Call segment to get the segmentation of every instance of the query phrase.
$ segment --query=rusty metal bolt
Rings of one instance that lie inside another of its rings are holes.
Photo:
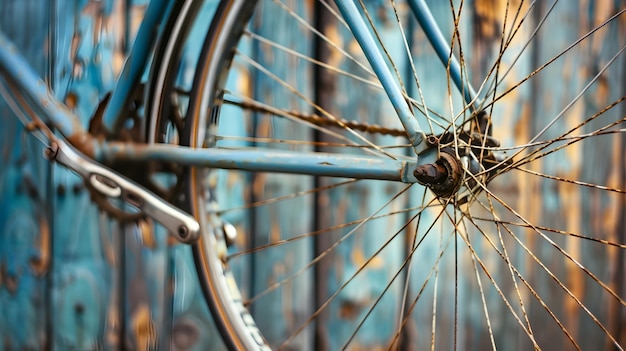
[[[460,188],[463,170],[460,162],[452,152],[448,151],[442,151],[438,160],[433,164],[426,164],[418,166],[414,171],[414,175],[420,183],[427,186],[437,195],[443,197],[448,197],[454,194]]]
[[[54,160],[56,157],[57,156],[59,147],[57,143],[55,142],[51,142],[50,146],[44,149],[44,157],[49,160]]]
[[[425,184],[435,184],[444,182],[448,174],[447,170],[445,166],[441,164],[436,163],[434,164],[426,164],[418,166],[414,171],[414,175],[420,183]]]

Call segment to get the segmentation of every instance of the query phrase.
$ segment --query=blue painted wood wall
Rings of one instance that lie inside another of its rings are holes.
[[[148,222],[140,224],[151,230],[141,230],[133,226],[122,227],[98,212],[78,178],[66,170],[45,162],[41,156],[42,146],[31,137],[25,136],[23,129],[15,120],[3,117],[0,131],[0,351],[52,349],[119,349],[145,350],[171,342],[175,350],[220,349],[220,342],[197,286],[188,248],[170,243],[163,232]],[[3,0],[0,4],[0,26],[53,88],[58,97],[73,107],[86,124],[100,99],[110,90],[123,62],[128,43],[140,20],[148,0],[55,0]],[[364,298],[370,298],[380,287],[379,283],[402,261],[399,254],[396,262],[381,262],[368,272],[370,279],[348,289],[330,307],[322,319],[329,327],[321,338],[330,349],[335,349],[334,336],[349,333]],[[381,205],[394,187],[377,187],[364,182],[344,192],[333,192],[320,201],[326,210],[318,219],[327,223],[338,223],[361,217]],[[347,249],[338,252],[339,264],[323,267],[329,281],[317,283],[318,289],[335,286],[377,247],[382,229],[395,224],[381,222]],[[279,338],[286,333],[293,321],[312,308],[309,304],[313,296],[307,289],[315,283],[308,281],[291,287],[303,301],[293,301],[299,310],[268,303],[255,312],[275,315],[272,332]],[[271,213],[257,213],[257,241],[261,242],[271,235],[283,237],[306,232],[309,223],[294,215],[281,217],[281,209]],[[575,6],[563,6],[559,9],[570,25],[542,40],[543,50],[548,52],[554,40],[572,41],[577,35],[574,29],[579,21],[592,20],[593,14],[607,4],[624,7],[624,2],[597,1],[597,8],[583,1]],[[304,242],[287,257],[270,257],[252,285],[257,290],[277,277],[286,275],[294,262],[307,257],[310,243]],[[353,103],[340,108],[369,111],[376,124],[386,124],[394,118],[380,110],[380,96],[347,90],[341,98]],[[385,345],[391,332],[377,324],[375,316],[369,332],[359,336],[357,343],[364,349]],[[564,213],[569,194],[553,189],[544,189],[553,193],[541,207],[549,211],[542,219]],[[300,188],[277,177],[256,179],[257,188],[267,193],[279,194]],[[294,32],[280,27],[283,23],[279,19],[260,24],[259,31],[285,32],[284,40],[308,44]],[[427,96],[447,87],[435,72],[421,65],[420,75],[430,86]],[[531,106],[527,103],[515,110],[498,111],[515,125],[528,120]],[[495,2],[476,0],[473,5],[478,13],[495,21]],[[566,86],[558,85],[534,102],[541,105],[566,94]],[[432,8],[438,18],[450,20],[447,0]],[[613,208],[603,208],[604,219],[611,223],[624,214]],[[311,348],[313,335],[306,333],[296,341],[299,348]],[[422,319],[415,317],[414,328],[428,330],[431,322],[430,315]],[[416,50],[417,60],[436,60],[428,50]],[[512,132],[499,137],[522,140],[529,131]],[[589,219],[598,213],[592,209],[571,209]],[[383,301],[383,307],[376,310],[383,318],[394,302]],[[302,2],[302,16],[310,16],[310,2]],[[581,225],[607,229],[602,222],[585,223]],[[375,193],[374,201],[364,202],[360,196]],[[10,115],[9,107],[1,103],[0,115]],[[624,78],[612,77],[615,86],[623,85]],[[296,75],[286,63],[284,75]],[[473,318],[469,309],[465,312],[468,326]],[[564,167],[563,172],[573,172],[566,163],[554,167]],[[426,243],[437,253],[438,242]],[[209,19],[213,7],[207,5],[205,16]],[[466,55],[486,55],[482,52],[466,51]],[[310,203],[295,204],[303,211]],[[397,33],[391,30],[386,35],[392,40]],[[401,252],[405,249],[399,245],[389,249]],[[530,89],[521,89],[520,94],[531,94]],[[416,31],[416,42],[424,38]],[[424,254],[424,262],[435,259]],[[512,74],[522,76],[529,73],[520,71]],[[475,43],[477,47],[494,43]],[[465,28],[469,33],[480,28]],[[607,169],[607,179],[613,174]],[[340,87],[346,82],[335,82]]]
[[[79,178],[61,167],[50,165],[42,159],[42,145],[24,134],[23,129],[13,118],[2,118],[2,156],[0,217],[0,350],[80,349],[85,350],[126,348],[136,350],[163,348],[165,342],[180,350],[218,349],[220,344],[195,279],[189,248],[171,244],[162,230],[140,230],[133,226],[122,227],[99,212],[90,199]],[[3,1],[0,5],[0,27],[17,45],[23,54],[52,87],[57,97],[68,104],[87,124],[99,100],[113,88],[114,79],[119,72],[132,34],[136,31],[148,1],[50,1],[28,0],[24,1]],[[0,115],[11,115],[6,104],[1,103]],[[209,5],[204,16],[211,18],[214,5]]]

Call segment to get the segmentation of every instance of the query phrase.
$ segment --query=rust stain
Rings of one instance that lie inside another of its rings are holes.
[[[157,340],[157,331],[155,323],[152,319],[149,307],[146,303],[140,303],[137,307],[132,317],[131,325],[134,338],[136,342],[136,349],[139,351],[156,350]]]
[[[508,34],[513,28],[517,27],[522,19],[518,17],[516,22],[511,21],[521,4],[520,14],[527,13],[528,9],[530,5],[526,2],[520,4],[520,0],[514,0],[510,1],[504,0],[476,0],[474,3],[474,15],[477,17],[475,21],[475,28],[479,37],[499,42],[503,29],[503,21],[508,6],[508,19],[505,30]]]
[[[336,44],[340,48],[344,46],[344,41],[342,37],[337,28],[337,24],[333,23],[326,26],[324,32],[331,42]],[[327,63],[333,67],[339,67],[344,58],[342,53],[335,49],[331,49],[328,56]],[[351,44],[350,49],[352,52],[361,53],[361,49],[354,40]]]
[[[569,145],[564,149],[570,174],[566,175],[570,179],[579,179],[580,174],[575,171],[583,166],[582,162],[583,160],[582,155],[584,155],[583,149],[584,143],[574,143]],[[585,117],[585,105],[583,101],[579,101],[573,105],[564,121],[567,125],[566,129],[571,130],[580,124]],[[577,134],[583,133],[583,129],[579,128]]]
[[[559,189],[558,193],[561,200],[563,217],[567,222],[567,229],[573,232],[580,233],[582,229],[580,226],[580,220],[582,216],[580,204],[581,200],[580,187],[573,184],[562,182],[557,182]],[[582,300],[585,294],[585,274],[576,264],[565,258],[565,265],[567,285],[573,294]],[[573,335],[578,335],[580,316],[580,308],[574,299],[564,299],[564,308],[567,312],[568,328]],[[582,253],[581,250],[581,239],[567,236],[564,246],[564,250],[570,254],[575,260],[580,261]],[[573,179],[579,179],[578,172],[567,175]]]
[[[348,300],[343,300],[338,310],[338,317],[342,319],[353,320],[358,317],[363,307],[358,303],[354,301]]]
[[[351,252],[351,258],[353,263],[356,267],[360,267],[367,263],[368,258],[365,256],[361,247],[354,247]],[[379,256],[374,256],[376,257],[371,258],[367,264],[367,268],[372,269],[381,269],[384,265],[384,261],[383,257]]]
[[[272,133],[272,118],[264,118],[259,121],[256,132],[256,136],[261,137],[271,137]],[[265,100],[267,101],[271,101],[271,98],[266,98]]]
[[[531,223],[537,223],[541,210],[542,206],[537,177],[526,173],[522,174],[515,174],[514,182],[517,184],[516,192],[510,195],[515,195],[510,201],[519,212]],[[514,137],[514,145],[518,145],[526,143],[530,138],[532,123],[531,109],[528,104],[524,104],[521,111],[520,117],[515,125],[513,139]],[[533,261],[524,256],[523,271],[528,272],[529,282],[535,273]],[[536,235],[527,235],[525,238],[525,243],[530,250],[534,252],[536,248]],[[534,171],[541,171],[541,160],[536,161],[532,162],[527,166]],[[525,152],[517,157],[521,159],[525,156]]]
[[[244,96],[253,96],[253,90],[252,92],[253,85],[251,73],[246,67],[242,67],[242,65],[235,61],[233,64],[233,66],[237,72],[236,76],[237,78],[237,92],[241,93]]]
[[[117,297],[114,291],[111,295],[111,299],[108,308],[106,322],[107,320],[107,326],[105,336],[104,336],[108,345],[113,346],[120,346],[120,329],[121,325],[120,314],[118,308]]]
[[[250,236],[245,229],[246,228],[242,225],[236,225],[237,235],[235,238],[236,246],[240,248],[244,248],[248,247],[248,237]]]
[[[118,262],[115,248],[108,236],[108,228],[103,225],[101,220],[98,232],[100,237],[100,245],[102,253],[106,260],[109,264],[111,268],[117,267],[117,262]]]
[[[280,223],[280,219],[275,216],[273,216],[270,229],[270,239],[269,237],[270,242],[277,242],[281,239],[282,235],[281,234]]]
[[[265,186],[266,182],[267,174],[263,173],[258,173],[260,174],[256,174],[253,181],[252,188],[254,194],[257,199],[261,199],[263,198]]]
[[[80,79],[83,73],[83,62],[78,59],[78,51],[80,47],[82,40],[82,36],[80,32],[75,32],[72,37],[70,47],[70,56],[72,59],[72,76],[75,78]]]
[[[3,271],[4,283],[6,291],[11,295],[15,294],[17,290],[19,279],[18,275],[12,274],[8,274],[6,273],[6,269],[3,265]]]
[[[597,27],[617,11],[614,9],[613,2],[609,1],[595,1],[594,3],[595,9],[591,13],[595,14],[592,19],[592,23],[593,29]],[[606,38],[609,33],[609,30],[600,30],[595,33],[592,43],[594,55],[598,57],[602,49],[605,44]],[[590,11],[583,9],[580,13],[589,15]]]
[[[67,93],[65,97],[64,102],[68,109],[72,111],[75,110],[75,109],[78,104],[78,96],[75,92],[71,91]]]
[[[155,249],[157,246],[157,241],[155,236],[154,229],[153,221],[150,219],[142,219],[138,221],[138,228],[143,246],[150,249]]]
[[[498,0],[478,0],[474,2],[474,11],[477,18],[475,28],[478,34],[478,37],[486,39],[495,40],[499,36],[501,29],[500,19],[503,18],[501,14],[503,10],[502,2]]]
[[[36,276],[41,276],[48,272],[50,266],[51,250],[50,230],[48,222],[44,216],[38,216],[39,224],[39,241],[37,251],[38,251],[38,255],[30,260],[30,264],[32,270]]]
[[[90,158],[94,158],[95,154],[95,143],[96,143],[95,139],[91,137],[88,133],[84,132],[78,132],[71,135],[67,137],[67,141],[78,150],[86,156]]]
[[[115,1],[112,15],[105,18],[104,27],[107,32],[107,35],[115,35],[114,42],[115,48],[113,51],[113,55],[111,59],[111,64],[114,74],[119,74],[122,70],[126,57],[124,50],[124,32],[129,26],[129,24],[124,22],[126,8],[124,1]],[[124,28],[125,30],[120,30],[120,28]],[[143,11],[142,16],[143,18]]]

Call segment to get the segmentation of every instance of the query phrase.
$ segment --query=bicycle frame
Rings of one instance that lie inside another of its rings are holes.
[[[281,172],[325,176],[390,180],[408,183],[417,182],[412,170],[418,166],[417,157],[413,160],[395,160],[370,156],[348,157],[325,153],[293,153],[268,149],[263,151],[210,149],[196,149],[166,145],[143,145],[110,141],[100,141],[93,137],[85,130],[76,116],[53,96],[45,84],[19,54],[13,44],[0,31],[0,71],[17,97],[23,94],[28,106],[21,106],[27,110],[37,110],[36,115],[59,131],[71,144],[88,157],[100,162],[107,162],[121,159],[137,161],[170,161],[190,166],[199,166],[213,168],[229,168],[250,171]],[[336,0],[336,4],[365,53],[397,113],[417,154],[422,153],[432,147],[425,141],[426,137],[406,100],[400,87],[386,63],[371,32],[353,0]],[[107,130],[114,132],[120,123],[125,104],[144,71],[163,16],[175,0],[151,0],[131,51],[103,117],[103,124]],[[472,110],[477,94],[462,77],[461,69],[424,0],[409,0],[411,9],[443,64],[449,69],[450,76]]]

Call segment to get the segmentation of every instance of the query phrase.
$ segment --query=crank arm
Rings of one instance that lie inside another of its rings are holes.
[[[79,175],[94,189],[105,197],[113,199],[119,199],[133,206],[165,227],[180,242],[189,244],[195,242],[199,236],[199,223],[190,215],[158,197],[154,194],[126,178],[91,160],[81,154],[68,144],[58,139],[51,142],[51,145],[46,152],[46,157],[58,162]]]

